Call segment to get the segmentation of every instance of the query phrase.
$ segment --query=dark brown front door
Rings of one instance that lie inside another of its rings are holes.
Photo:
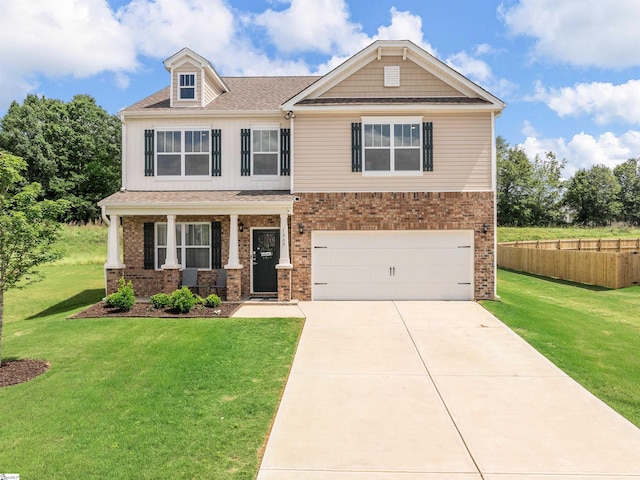
[[[255,229],[253,232],[253,292],[258,293],[265,292],[272,293],[277,292],[277,273],[276,266],[279,260],[279,229]]]

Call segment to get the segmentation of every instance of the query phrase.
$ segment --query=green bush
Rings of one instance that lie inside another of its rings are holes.
[[[150,297],[150,302],[154,309],[169,308],[171,305],[171,296],[165,293],[159,293]]]
[[[171,295],[171,308],[176,311],[180,313],[187,313],[191,311],[196,302],[196,300],[193,294],[188,287],[185,286],[180,289],[174,291]]]
[[[122,276],[119,281],[119,287],[117,291],[106,297],[105,302],[107,307],[116,308],[121,311],[129,311],[135,303],[135,296],[131,280],[127,284]]]
[[[202,305],[204,304],[204,300],[200,295],[196,294],[195,297],[195,304],[198,305]]]
[[[207,307],[214,308],[219,306],[221,302],[221,300],[219,296],[215,294],[209,294],[204,301],[204,305]]]

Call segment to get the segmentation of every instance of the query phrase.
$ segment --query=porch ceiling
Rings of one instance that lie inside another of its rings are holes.
[[[98,204],[106,215],[132,215],[201,214],[211,215],[216,214],[256,214],[260,215],[269,214],[292,214],[295,196],[286,191],[236,191],[120,191],[102,200]]]

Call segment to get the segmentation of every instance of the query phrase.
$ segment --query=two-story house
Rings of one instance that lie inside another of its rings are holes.
[[[371,299],[487,299],[495,296],[496,161],[494,123],[506,104],[409,41],[376,41],[324,76],[220,77],[210,62],[187,47],[164,61],[171,85],[120,112],[123,126],[122,190],[99,202],[109,229],[108,259],[105,265],[107,293],[115,290],[120,276],[132,281],[138,296],[171,291],[178,287],[183,268],[198,268],[199,284],[213,284],[222,268],[227,273],[227,299],[233,301],[252,296],[277,295],[280,300]],[[124,258],[120,258],[119,225],[123,227]]]

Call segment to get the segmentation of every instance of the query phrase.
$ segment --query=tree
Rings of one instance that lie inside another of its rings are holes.
[[[622,209],[618,197],[620,190],[620,186],[611,169],[603,165],[596,165],[588,170],[584,169],[578,170],[574,176],[568,181],[564,199],[564,203],[575,211],[575,222],[584,225],[592,225],[599,226],[608,224],[617,218],[620,214]]]
[[[56,220],[64,211],[66,201],[37,200],[41,193],[41,186],[36,183],[25,183],[22,173],[27,167],[23,159],[0,151],[0,364],[1,366],[4,293],[11,288],[21,287],[40,279],[41,275],[37,272],[36,267],[42,264],[59,258],[59,252],[51,248],[57,239],[58,231],[60,227]]]
[[[509,147],[504,138],[499,136],[496,140],[497,154],[497,197],[498,225],[520,226],[529,224],[530,209],[528,198],[532,175],[532,166],[522,147]]]
[[[630,159],[625,162],[615,167],[613,172],[621,187],[618,199],[621,204],[621,214],[620,219],[628,223],[637,225],[640,224],[640,159]]]
[[[14,155],[24,158],[28,165],[25,175],[27,181],[41,183],[43,198],[54,200],[65,199],[71,204],[64,220],[84,223],[100,217],[100,211],[96,204],[101,199],[117,191],[120,185],[121,129],[119,119],[97,106],[94,99],[87,95],[76,95],[69,103],[29,94],[21,105],[14,101],[0,124],[0,148]]]
[[[562,222],[562,213],[561,209],[562,205],[563,182],[561,177],[566,161],[558,161],[553,152],[547,152],[544,159],[537,155],[532,163],[531,181],[528,200],[530,216],[528,224],[538,226],[547,226],[556,225]]]

